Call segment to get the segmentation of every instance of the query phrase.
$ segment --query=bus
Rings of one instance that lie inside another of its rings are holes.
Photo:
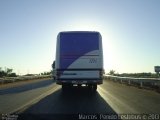
[[[55,68],[55,79],[57,84],[62,85],[62,90],[64,90],[72,86],[80,86],[85,85],[92,90],[96,91],[98,85],[103,83],[103,75],[104,71],[103,66],[103,55],[102,42],[102,38],[100,33],[95,31],[63,31],[65,32],[60,32],[57,37],[56,51]]]

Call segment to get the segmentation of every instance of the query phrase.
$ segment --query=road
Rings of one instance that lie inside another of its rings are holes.
[[[21,86],[13,88],[3,89],[0,90],[0,113],[20,113],[18,117],[19,119],[23,118],[28,119],[33,119],[37,118],[40,119],[45,118],[45,119],[49,118],[53,118],[57,119],[57,117],[64,118],[70,117],[71,115],[78,119],[79,118],[83,119],[84,118],[96,119],[100,118],[107,119],[102,115],[109,114],[117,115],[120,114],[151,114],[151,117],[155,117],[154,114],[159,116],[160,112],[160,94],[154,91],[136,88],[137,87],[128,86],[123,84],[115,83],[107,80],[106,79],[102,85],[98,86],[97,93],[91,94],[86,87],[79,88],[75,87],[69,91],[65,92],[62,91],[60,86],[56,85],[52,80],[46,80],[40,82]]]
[[[13,87],[0,89],[0,113],[4,113],[2,114],[8,113],[12,113],[20,109],[25,107],[30,104],[39,100],[49,93],[53,92],[52,88],[53,89],[57,88],[55,86],[54,88],[55,84],[53,84],[53,80],[48,79],[50,80],[45,80],[41,81],[41,79],[39,82],[35,82],[31,83]]]

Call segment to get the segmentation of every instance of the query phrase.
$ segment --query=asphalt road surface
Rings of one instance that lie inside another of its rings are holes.
[[[137,115],[147,114],[146,119],[153,118],[160,119],[160,94],[154,91],[142,89],[138,89],[138,88],[117,83],[105,80],[103,84],[98,86],[97,92],[92,93],[85,87],[77,88],[79,87],[74,87],[67,92],[63,92],[60,86],[55,84],[54,80],[47,80],[35,83],[12,88],[4,89],[0,89],[0,113],[3,113],[2,117],[17,117],[17,119],[59,119],[72,119],[70,118],[77,119],[118,119],[117,116],[121,114],[119,118],[124,119],[126,114],[133,115],[132,117],[137,117]],[[10,116],[4,115],[7,113],[13,113],[18,116]],[[143,117],[142,115],[138,117]]]

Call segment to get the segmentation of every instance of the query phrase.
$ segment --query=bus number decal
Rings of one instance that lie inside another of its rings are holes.
[[[90,58],[89,61],[89,63],[97,63],[97,58]]]

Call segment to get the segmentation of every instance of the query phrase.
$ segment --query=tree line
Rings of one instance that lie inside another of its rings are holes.
[[[123,77],[130,77],[141,78],[139,77],[144,78],[158,78],[159,76],[155,73],[149,73],[151,72],[147,73],[143,72],[144,73],[122,73],[120,74],[115,72],[117,71],[114,70],[110,70],[108,74],[111,75]],[[5,68],[5,70],[3,70],[0,66],[0,77],[17,77],[18,76],[14,71],[13,73],[13,69],[9,68]],[[51,75],[52,74],[52,70],[48,72],[45,72],[38,74],[40,75]]]
[[[0,77],[17,77],[16,73],[13,72],[13,69],[7,68],[6,67],[4,71],[0,66]]]
[[[45,72],[39,74],[41,75],[51,75],[52,71],[48,72]]]
[[[5,68],[5,70],[3,70],[0,66],[0,77],[17,77],[18,76],[14,71],[13,73],[13,69],[9,68]],[[51,75],[52,71],[48,71],[50,72],[43,72],[37,75]],[[26,74],[26,76],[31,76],[35,74],[33,74]]]

